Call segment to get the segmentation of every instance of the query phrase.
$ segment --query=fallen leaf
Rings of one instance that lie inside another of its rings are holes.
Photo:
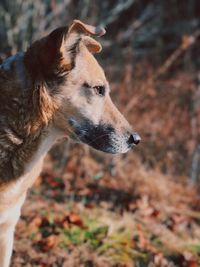
[[[43,251],[48,251],[55,247],[57,243],[57,236],[53,235],[51,235],[41,240],[39,243],[40,246]]]

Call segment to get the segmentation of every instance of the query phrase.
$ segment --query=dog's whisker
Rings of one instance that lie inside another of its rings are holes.
[[[93,144],[91,143],[96,143],[96,141],[104,137],[109,137],[109,134],[105,133],[107,134],[103,134],[97,137],[89,142],[88,141],[88,145]]]

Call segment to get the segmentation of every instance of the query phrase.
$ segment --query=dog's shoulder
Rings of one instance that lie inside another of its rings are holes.
[[[14,154],[16,147],[22,143],[22,139],[20,135],[16,131],[18,127],[17,123],[19,115],[21,101],[22,91],[22,87],[20,84],[20,78],[18,72],[22,76],[23,54],[21,53],[10,57],[2,62],[0,66],[0,181],[6,177],[12,177],[11,155]]]
[[[0,183],[9,181],[15,179],[23,173],[24,163],[31,153],[32,148],[30,144],[33,137],[28,133],[31,123],[33,124],[33,120],[31,116],[33,116],[33,109],[31,105],[32,104],[31,100],[32,94],[29,77],[24,62],[24,53],[17,53],[17,54],[6,59],[0,66]]]
[[[21,98],[26,81],[26,77],[24,63],[24,53],[18,53],[15,55],[10,57],[5,60],[4,60],[0,66],[0,97],[1,95],[0,102],[0,116],[5,113],[8,113],[8,107],[13,110],[20,99]]]

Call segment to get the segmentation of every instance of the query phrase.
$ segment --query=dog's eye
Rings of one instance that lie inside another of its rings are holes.
[[[87,88],[91,88],[91,87],[86,81],[84,84],[83,82],[83,87]]]
[[[92,88],[94,88],[97,94],[101,96],[105,96],[105,87],[103,86],[95,86]]]

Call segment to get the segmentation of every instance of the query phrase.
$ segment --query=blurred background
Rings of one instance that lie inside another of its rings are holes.
[[[82,0],[34,0],[0,0],[0,61],[19,51],[25,51],[30,44],[59,26],[68,25],[76,18],[92,25],[101,25],[106,28],[107,34],[99,39],[104,50],[96,56],[102,66],[110,83],[113,101],[141,136],[143,141],[137,148],[124,155],[110,156],[82,145],[65,142],[54,147],[46,158],[43,171],[29,195],[16,234],[15,252],[13,258],[13,266],[154,266],[179,266],[194,267],[199,266],[200,254],[200,229],[199,190],[200,166],[200,2],[196,0]]]

